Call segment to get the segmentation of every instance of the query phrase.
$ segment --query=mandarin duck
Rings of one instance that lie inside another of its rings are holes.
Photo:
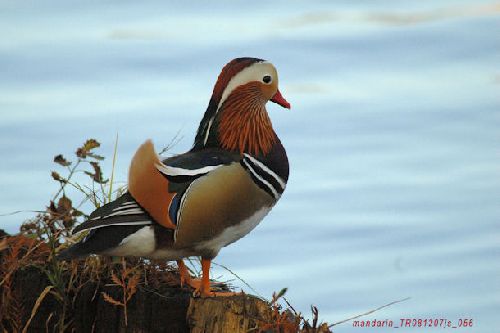
[[[210,288],[209,272],[211,261],[222,248],[238,240],[255,228],[277,202],[284,191],[289,173],[288,159],[285,150],[273,128],[265,106],[269,100],[289,109],[290,105],[278,90],[278,76],[275,67],[269,62],[255,58],[237,58],[225,65],[219,75],[206,111],[199,125],[192,150],[161,161],[150,139],[140,146],[131,161],[128,178],[128,191],[117,199],[95,210],[86,221],[75,228],[73,233],[90,231],[82,240],[59,253],[59,259],[66,260],[96,254],[115,256],[130,256],[177,261],[182,284],[187,283],[196,289],[196,293],[203,296],[217,295]],[[198,281],[191,277],[182,259],[191,256],[201,256],[202,278]]]

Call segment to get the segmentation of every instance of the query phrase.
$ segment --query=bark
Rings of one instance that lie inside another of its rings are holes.
[[[190,305],[187,312],[187,321],[192,333],[226,332],[241,333],[245,333],[254,330],[258,332],[257,328],[264,322],[270,322],[271,318],[271,311],[267,303],[251,295],[240,295],[242,296],[191,299]]]

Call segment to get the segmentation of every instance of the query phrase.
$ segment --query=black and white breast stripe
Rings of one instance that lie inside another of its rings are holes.
[[[250,155],[245,153],[244,157],[241,161],[241,165],[247,170],[255,183],[262,189],[278,200],[285,189],[286,185],[282,178],[269,168],[263,163]]]

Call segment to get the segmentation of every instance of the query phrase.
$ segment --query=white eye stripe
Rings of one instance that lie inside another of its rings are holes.
[[[217,113],[221,106],[226,100],[233,91],[238,87],[252,81],[261,81],[262,79],[260,73],[256,73],[255,64],[263,64],[260,62],[249,66],[245,68],[233,77],[229,82],[224,90],[221,98],[218,104],[216,113],[214,114],[213,118],[209,121],[207,129],[205,133],[204,144],[206,144],[208,140],[211,127]]]
[[[260,61],[262,62],[257,62],[245,68],[235,75],[231,79],[224,90],[221,98],[217,106],[217,109],[215,113],[209,121],[206,129],[204,132],[204,138],[203,142],[205,146],[209,137],[212,124],[221,106],[236,88],[249,82],[255,81],[259,82],[263,82],[264,76],[271,76],[271,81],[265,84],[270,84],[274,81],[273,77],[276,76],[269,73],[276,72],[273,65],[266,61]]]
[[[241,85],[245,84],[252,81],[260,81],[262,73],[261,71],[256,71],[256,65],[263,64],[270,64],[267,62],[258,62],[247,67],[242,70],[231,79],[228,84],[224,90],[220,101],[217,108],[217,111],[220,107],[230,95],[234,89]]]

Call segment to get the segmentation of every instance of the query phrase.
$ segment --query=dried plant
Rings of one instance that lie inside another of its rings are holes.
[[[311,306],[312,314],[312,324],[293,308],[284,296],[287,292],[287,288],[283,288],[277,293],[273,293],[271,301],[268,302],[271,310],[269,321],[261,321],[258,327],[256,328],[258,333],[267,333],[271,332],[276,333],[332,333],[327,323],[319,323],[319,312],[316,306]],[[285,304],[280,304],[281,300],[283,300]]]
[[[128,326],[128,318],[127,305],[130,300],[137,290],[138,285],[141,279],[141,275],[138,271],[138,267],[134,267],[126,268],[126,263],[123,259],[123,268],[120,273],[119,276],[112,272],[111,277],[113,284],[108,284],[112,286],[119,286],[122,290],[122,296],[121,300],[116,300],[106,292],[102,292],[103,297],[107,302],[116,306],[121,306],[124,310],[124,314],[125,326]]]

